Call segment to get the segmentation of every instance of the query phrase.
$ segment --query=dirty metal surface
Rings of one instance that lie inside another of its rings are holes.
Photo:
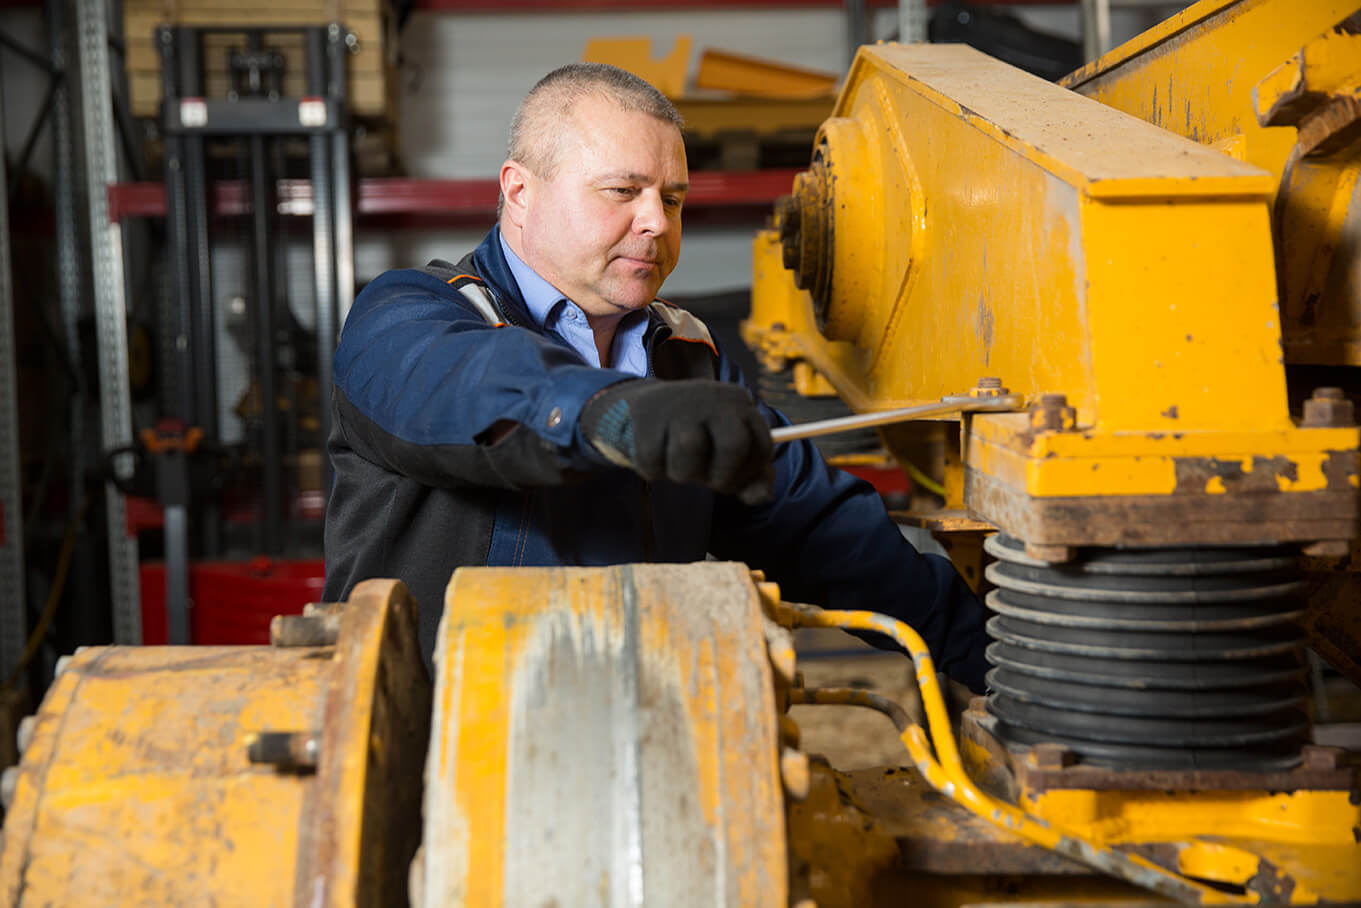
[[[51,688],[37,715],[21,767],[12,810],[7,814],[0,866],[0,905],[148,904],[287,905],[306,889],[305,905],[405,903],[403,879],[386,877],[369,862],[396,862],[404,877],[400,835],[390,836],[361,858],[349,851],[350,868],[331,863],[323,872],[340,878],[342,896],[324,902],[310,855],[320,839],[352,841],[386,823],[397,829],[420,823],[417,815],[383,819],[405,799],[414,806],[420,776],[405,776],[399,782],[375,772],[389,787],[378,804],[364,801],[364,789],[334,785],[340,767],[365,771],[370,761],[417,774],[422,751],[398,753],[405,742],[381,713],[399,699],[420,708],[419,691],[374,676],[389,647],[385,596],[376,598],[343,629],[337,647],[100,647],[78,652]],[[349,753],[338,753],[335,736],[323,737],[316,766],[286,768],[250,762],[249,745],[262,732],[311,734],[326,723],[326,700],[338,683],[348,698],[340,710],[347,725],[365,729]],[[414,655],[414,626],[404,633]],[[370,749],[369,730],[384,737]]]
[[[1357,548],[1357,541],[1353,541],[1349,554],[1340,560],[1306,559],[1306,580],[1311,584],[1307,598],[1308,608],[1300,623],[1308,635],[1310,646],[1353,684],[1361,687],[1361,608],[1356,607],[1361,598],[1361,560]]]
[[[889,511],[890,517],[898,524],[919,527],[929,530],[934,534],[971,533],[989,533],[997,531],[997,527],[989,522],[977,519],[962,510],[942,510],[933,512],[901,511]]]
[[[1104,791],[1118,790],[1135,791],[1340,791],[1359,790],[1357,761],[1331,769],[1301,767],[1292,771],[1259,773],[1226,770],[1208,771],[1115,770],[1081,764],[1053,769],[1037,768],[1022,758],[1013,762],[1017,783],[1025,790],[1033,792],[1061,789]]]
[[[427,905],[785,905],[787,887],[774,694],[759,599],[748,569],[738,564],[705,563],[690,565],[638,565],[607,568],[463,568],[451,580],[438,642],[434,719],[428,759],[421,885]]]
[[[302,829],[302,845],[294,892],[295,905],[338,908],[357,905],[402,908],[407,905],[408,867],[420,841],[421,776],[430,727],[431,685],[417,641],[417,605],[398,580],[368,580],[357,585],[339,616],[340,626],[334,659],[338,666],[327,679],[322,708],[320,749],[323,759],[315,789],[309,793],[315,819]]]
[[[6,818],[3,856],[0,860],[0,902],[7,905],[147,903],[180,904],[198,894],[238,892],[239,903],[285,904],[291,901],[300,816],[315,777],[282,773],[250,764],[246,752],[252,731],[314,727],[328,663],[266,648],[130,648],[108,647],[78,653],[45,697],[21,769],[14,806]]]
[[[1269,490],[1256,494],[1213,494],[1185,492],[1180,494],[1045,497],[1031,496],[972,467],[966,467],[965,496],[971,513],[993,523],[1011,535],[1037,545],[1206,545],[1243,543],[1274,544],[1283,542],[1350,539],[1355,530],[1358,510],[1355,488],[1284,493]]]
[[[852,771],[845,774],[852,798],[898,843],[900,867],[940,874],[1090,874],[1092,870],[1045,849],[1030,844],[973,815],[931,788],[915,770],[905,766]]]

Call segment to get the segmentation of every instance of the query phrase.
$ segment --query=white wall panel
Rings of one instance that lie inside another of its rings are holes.
[[[503,158],[510,119],[521,98],[541,76],[559,66],[581,59],[588,38],[611,36],[651,36],[660,55],[670,51],[676,34],[693,36],[691,72],[702,48],[711,47],[761,56],[840,74],[848,64],[845,16],[838,8],[805,10],[723,10],[690,12],[465,14],[414,12],[402,35],[403,71],[401,142],[403,160],[412,177],[490,177],[496,173]]]

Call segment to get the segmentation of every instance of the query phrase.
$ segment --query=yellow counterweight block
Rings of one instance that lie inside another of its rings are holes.
[[[97,647],[76,653],[53,684],[27,734],[0,853],[0,906],[46,905],[405,906],[408,865],[419,841],[419,776],[430,716],[430,688],[416,641],[414,604],[397,581],[367,581],[356,588],[348,604],[275,620],[274,647]]]

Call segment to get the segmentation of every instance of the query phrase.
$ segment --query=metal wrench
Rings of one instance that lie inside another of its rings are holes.
[[[776,444],[794,440],[821,436],[959,412],[989,412],[1018,410],[1024,401],[1023,395],[1009,393],[991,397],[975,397],[968,395],[949,395],[935,402],[887,411],[866,413],[775,428],[771,430],[772,441]]]

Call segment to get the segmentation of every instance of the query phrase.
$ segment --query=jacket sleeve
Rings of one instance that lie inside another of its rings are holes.
[[[431,486],[479,485],[513,488],[561,484],[604,463],[575,432],[581,407],[601,388],[633,377],[624,372],[590,367],[568,346],[519,327],[494,327],[434,279],[415,271],[389,272],[368,286],[356,301],[346,321],[334,360],[334,412],[340,440],[370,461]],[[491,441],[488,430],[499,423],[512,425],[509,432]]]
[[[986,609],[945,556],[918,553],[890,519],[880,497],[869,484],[827,464],[809,439],[777,445],[775,461],[775,495],[769,504],[751,507],[730,496],[717,496],[711,545],[714,556],[742,561],[762,570],[781,586],[782,597],[835,609],[864,609],[889,615],[911,625],[929,646],[937,668],[979,693],[985,689]],[[772,427],[789,424],[783,415],[761,403],[761,409]],[[863,639],[882,648],[896,648],[878,634],[865,634]],[[725,380],[742,380],[725,358],[722,369]]]

